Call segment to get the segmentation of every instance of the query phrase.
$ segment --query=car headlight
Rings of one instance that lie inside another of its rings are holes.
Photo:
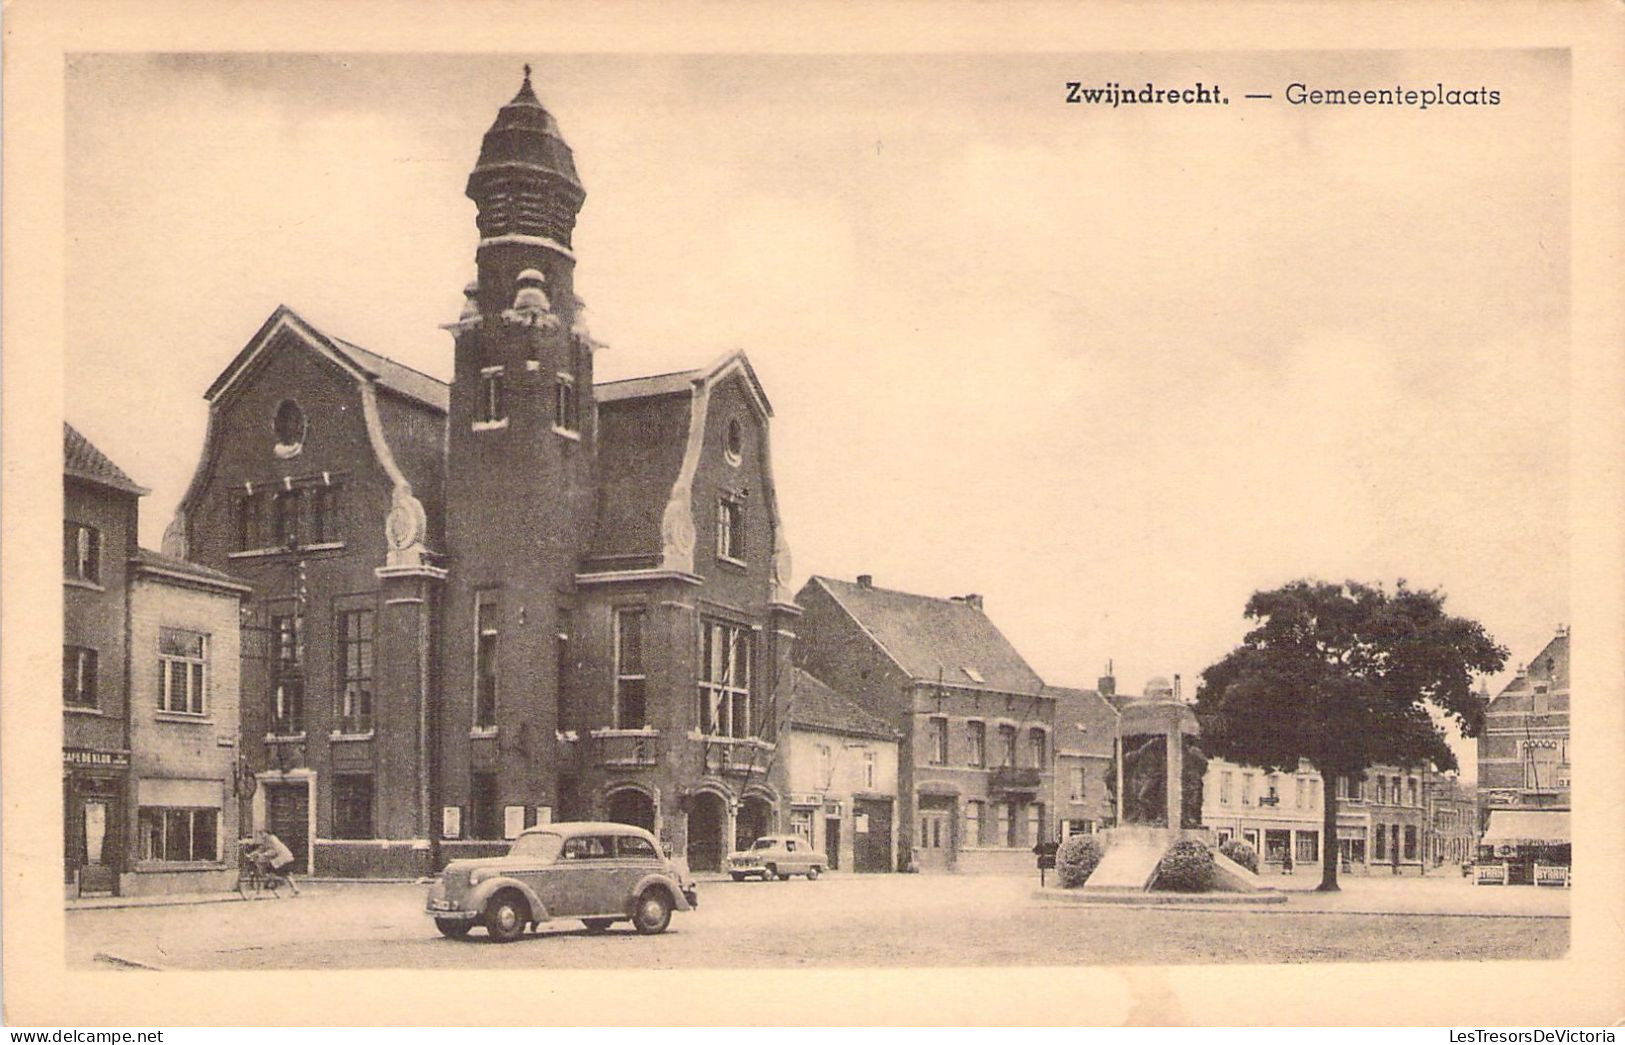
[[[482,869],[477,869],[469,873],[468,879],[470,886],[479,884],[486,876],[486,872]]]

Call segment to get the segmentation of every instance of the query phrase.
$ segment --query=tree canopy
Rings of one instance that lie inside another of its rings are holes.
[[[1306,760],[1327,779],[1356,774],[1375,764],[1415,766],[1431,763],[1443,770],[1456,769],[1456,759],[1428,706],[1457,723],[1463,736],[1477,736],[1484,723],[1485,700],[1473,691],[1473,676],[1500,671],[1508,654],[1476,621],[1446,614],[1441,591],[1409,589],[1402,579],[1393,592],[1352,581],[1340,584],[1301,579],[1274,590],[1254,592],[1244,613],[1255,625],[1236,649],[1203,672],[1195,700],[1205,750],[1221,757],[1270,770],[1293,772]]]

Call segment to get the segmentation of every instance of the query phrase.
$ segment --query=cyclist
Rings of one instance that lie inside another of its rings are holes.
[[[299,891],[291,875],[286,869],[292,865],[295,858],[290,849],[275,835],[266,828],[261,828],[254,836],[255,844],[245,855],[254,862],[268,879],[273,875],[288,884],[294,895],[299,895]]]

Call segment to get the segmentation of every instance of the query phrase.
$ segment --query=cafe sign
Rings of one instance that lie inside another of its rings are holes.
[[[65,764],[101,768],[128,768],[130,756],[128,751],[103,751],[79,748],[64,748],[63,752]]]

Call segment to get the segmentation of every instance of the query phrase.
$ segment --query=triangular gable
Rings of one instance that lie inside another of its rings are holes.
[[[735,351],[724,356],[703,371],[697,379],[708,387],[713,387],[737,373],[742,376],[747,392],[747,397],[762,419],[773,417],[772,407],[758,378],[744,351]]]
[[[260,359],[285,330],[308,347],[352,377],[358,379],[373,376],[330,342],[328,338],[285,305],[280,305],[205,392],[204,398],[213,404],[227,395],[241,378],[255,368]]]

